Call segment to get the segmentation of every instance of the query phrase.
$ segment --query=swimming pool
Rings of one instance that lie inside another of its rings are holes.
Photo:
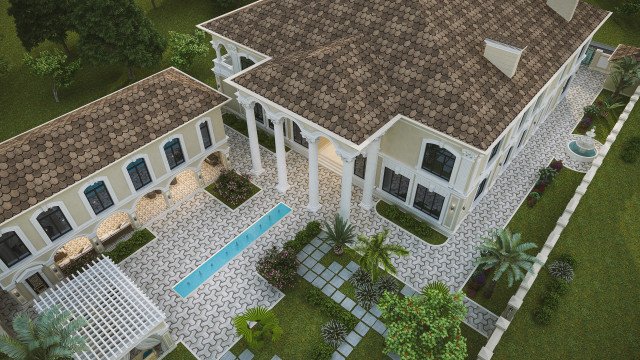
[[[172,288],[184,299],[218,271],[279,221],[291,212],[291,208],[282,203],[279,203],[224,247],[213,255],[206,261],[188,275]]]

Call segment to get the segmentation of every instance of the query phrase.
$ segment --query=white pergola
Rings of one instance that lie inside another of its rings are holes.
[[[36,309],[41,312],[54,306],[70,312],[75,316],[81,316],[89,323],[78,332],[84,337],[89,350],[75,355],[77,359],[90,359],[113,360],[126,358],[131,350],[150,336],[154,330],[164,324],[165,314],[107,257],[103,257],[72,279],[59,284],[43,293],[35,302]]]

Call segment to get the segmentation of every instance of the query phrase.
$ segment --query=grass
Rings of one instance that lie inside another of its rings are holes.
[[[611,45],[615,47],[620,43],[636,46],[640,46],[640,14],[629,16],[625,16],[614,12],[609,19],[594,36],[595,41]],[[613,12],[616,7],[629,0],[584,0],[587,2],[609,11]]]
[[[564,167],[557,176],[551,186],[547,188],[539,202],[532,209],[526,203],[522,204],[507,226],[513,233],[521,233],[523,241],[536,243],[538,248],[529,253],[536,254],[542,247],[568,203],[573,196],[584,175]],[[517,284],[508,287],[507,277],[503,276],[498,282],[493,296],[489,299],[485,298],[481,288],[475,296],[468,296],[473,300],[498,315],[502,313],[511,297],[517,291]],[[469,293],[468,282],[465,286],[465,292]]]
[[[164,360],[197,360],[197,358],[181,343],[179,343],[175,349],[164,357]]]
[[[396,205],[392,205],[382,200],[380,200],[376,205],[376,209],[378,214],[424,241],[430,244],[435,245],[443,244],[447,239],[447,237],[432,228],[428,223],[417,218],[410,214],[403,211]]]
[[[155,235],[151,233],[148,229],[144,229],[134,232],[128,240],[122,241],[116,245],[116,247],[111,251],[103,253],[104,255],[109,256],[116,264],[119,263],[143,247],[150,242],[155,239]]]
[[[595,139],[601,143],[605,143],[607,137],[615,125],[615,123],[624,110],[624,106],[614,109],[612,117],[598,117],[593,120],[592,126],[595,126],[596,134]],[[611,96],[613,92],[603,89],[594,102],[608,100]],[[578,126],[574,131],[575,134],[585,134],[587,129],[582,129]],[[629,98],[621,95],[621,103],[628,104]]]
[[[637,304],[640,297],[640,244],[638,240],[640,225],[637,218],[640,211],[640,164],[627,164],[620,159],[621,148],[625,141],[640,133],[640,106],[636,106],[593,180],[551,254],[550,260],[563,253],[571,253],[577,261],[576,275],[568,294],[564,295],[550,325],[542,327],[533,323],[531,313],[535,309],[549,279],[547,271],[542,271],[524,301],[523,305],[496,349],[494,359],[602,359],[631,359],[640,354],[640,314],[637,310]]]
[[[228,113],[223,115],[224,124],[230,127],[239,132],[248,138],[248,131],[246,121],[240,118],[233,114]],[[257,130],[258,140],[259,144],[274,153],[276,152],[275,137],[270,133],[265,130],[258,127]],[[290,148],[285,145],[285,151],[289,152]]]
[[[0,46],[3,56],[9,61],[11,68],[9,73],[0,79],[1,88],[0,95],[0,142],[41,124],[119,89],[129,84],[124,65],[100,65],[84,64],[77,74],[74,83],[68,88],[60,91],[60,103],[55,103],[50,92],[50,83],[45,79],[32,76],[22,62],[25,51],[16,35],[13,19],[7,13],[9,1],[0,1]],[[137,0],[138,4],[145,10],[157,29],[166,37],[169,30],[181,32],[193,32],[197,24],[218,16],[227,11],[211,0],[166,0],[159,2],[159,9],[151,9],[150,0]],[[212,59],[216,57],[212,48],[207,55],[197,59],[192,68],[186,72],[211,86],[215,86],[215,78],[210,68]],[[160,64],[152,68],[136,70],[136,79],[141,79],[169,66],[167,52]],[[45,49],[62,48],[56,44],[45,42],[31,52],[35,54]],[[69,38],[72,51],[77,55],[76,43],[78,37],[71,33]],[[248,0],[234,1],[236,7],[247,4]]]
[[[354,349],[347,359],[385,360],[389,359],[384,352],[385,341],[384,337],[377,332],[373,330],[369,330]]]
[[[319,263],[325,266],[325,267],[329,267],[333,262],[336,262],[343,266],[347,266],[351,261],[358,263],[360,255],[352,249],[348,247],[344,247],[344,253],[341,255],[337,255],[332,249],[328,252],[320,259]]]
[[[461,325],[461,329],[462,335],[466,338],[467,342],[467,360],[476,360],[478,354],[483,346],[487,344],[487,339],[479,333],[467,325],[463,323]]]

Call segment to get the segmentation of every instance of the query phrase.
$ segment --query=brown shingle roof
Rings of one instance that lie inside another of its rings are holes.
[[[489,148],[517,115],[606,17],[607,13],[581,1],[572,20],[568,23],[542,0],[448,0],[264,0],[242,10],[204,24],[206,28],[274,58],[270,61],[235,78],[235,82],[358,144],[398,114],[402,114],[483,150]],[[516,76],[510,79],[483,57],[484,40],[488,38],[525,49]]]
[[[0,222],[5,221],[143,146],[153,140],[164,135],[189,121],[226,101],[226,96],[174,69],[170,68],[96,101],[0,144]]]
[[[620,44],[611,56],[609,60],[613,61],[621,59],[625,57],[631,57],[640,62],[640,48],[622,44]]]

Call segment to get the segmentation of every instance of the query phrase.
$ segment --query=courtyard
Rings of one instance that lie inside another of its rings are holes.
[[[202,359],[220,358],[236,341],[237,337],[230,318],[248,308],[259,305],[272,307],[284,296],[255,273],[255,263],[268,248],[290,239],[311,220],[332,218],[339,207],[340,177],[324,168],[320,170],[320,190],[322,207],[316,215],[306,210],[307,192],[307,163],[304,157],[294,152],[287,153],[287,165],[291,188],[283,196],[276,190],[277,178],[274,154],[261,148],[266,173],[253,181],[262,190],[233,212],[208,193],[201,189],[149,223],[148,227],[158,238],[124,261],[120,265],[151,298],[165,311],[173,334]],[[553,158],[564,159],[564,146],[581,114],[581,109],[596,97],[604,80],[602,75],[581,69],[574,81],[567,97],[541,126],[529,142],[506,169],[491,191],[479,202],[454,235],[441,245],[429,245],[395,226],[375,213],[357,207],[362,195],[360,189],[354,188],[351,220],[359,232],[371,234],[388,227],[391,231],[390,238],[410,250],[412,255],[396,261],[399,278],[411,288],[419,289],[431,281],[439,280],[459,290],[473,271],[477,245],[481,236],[492,228],[505,226],[529,191],[536,177],[537,169]],[[184,300],[171,289],[183,278],[280,201],[294,210]],[[230,162],[240,173],[248,172],[251,167],[247,139],[228,128],[231,148]],[[468,300],[470,311],[466,321],[486,337],[492,330],[498,316]]]

